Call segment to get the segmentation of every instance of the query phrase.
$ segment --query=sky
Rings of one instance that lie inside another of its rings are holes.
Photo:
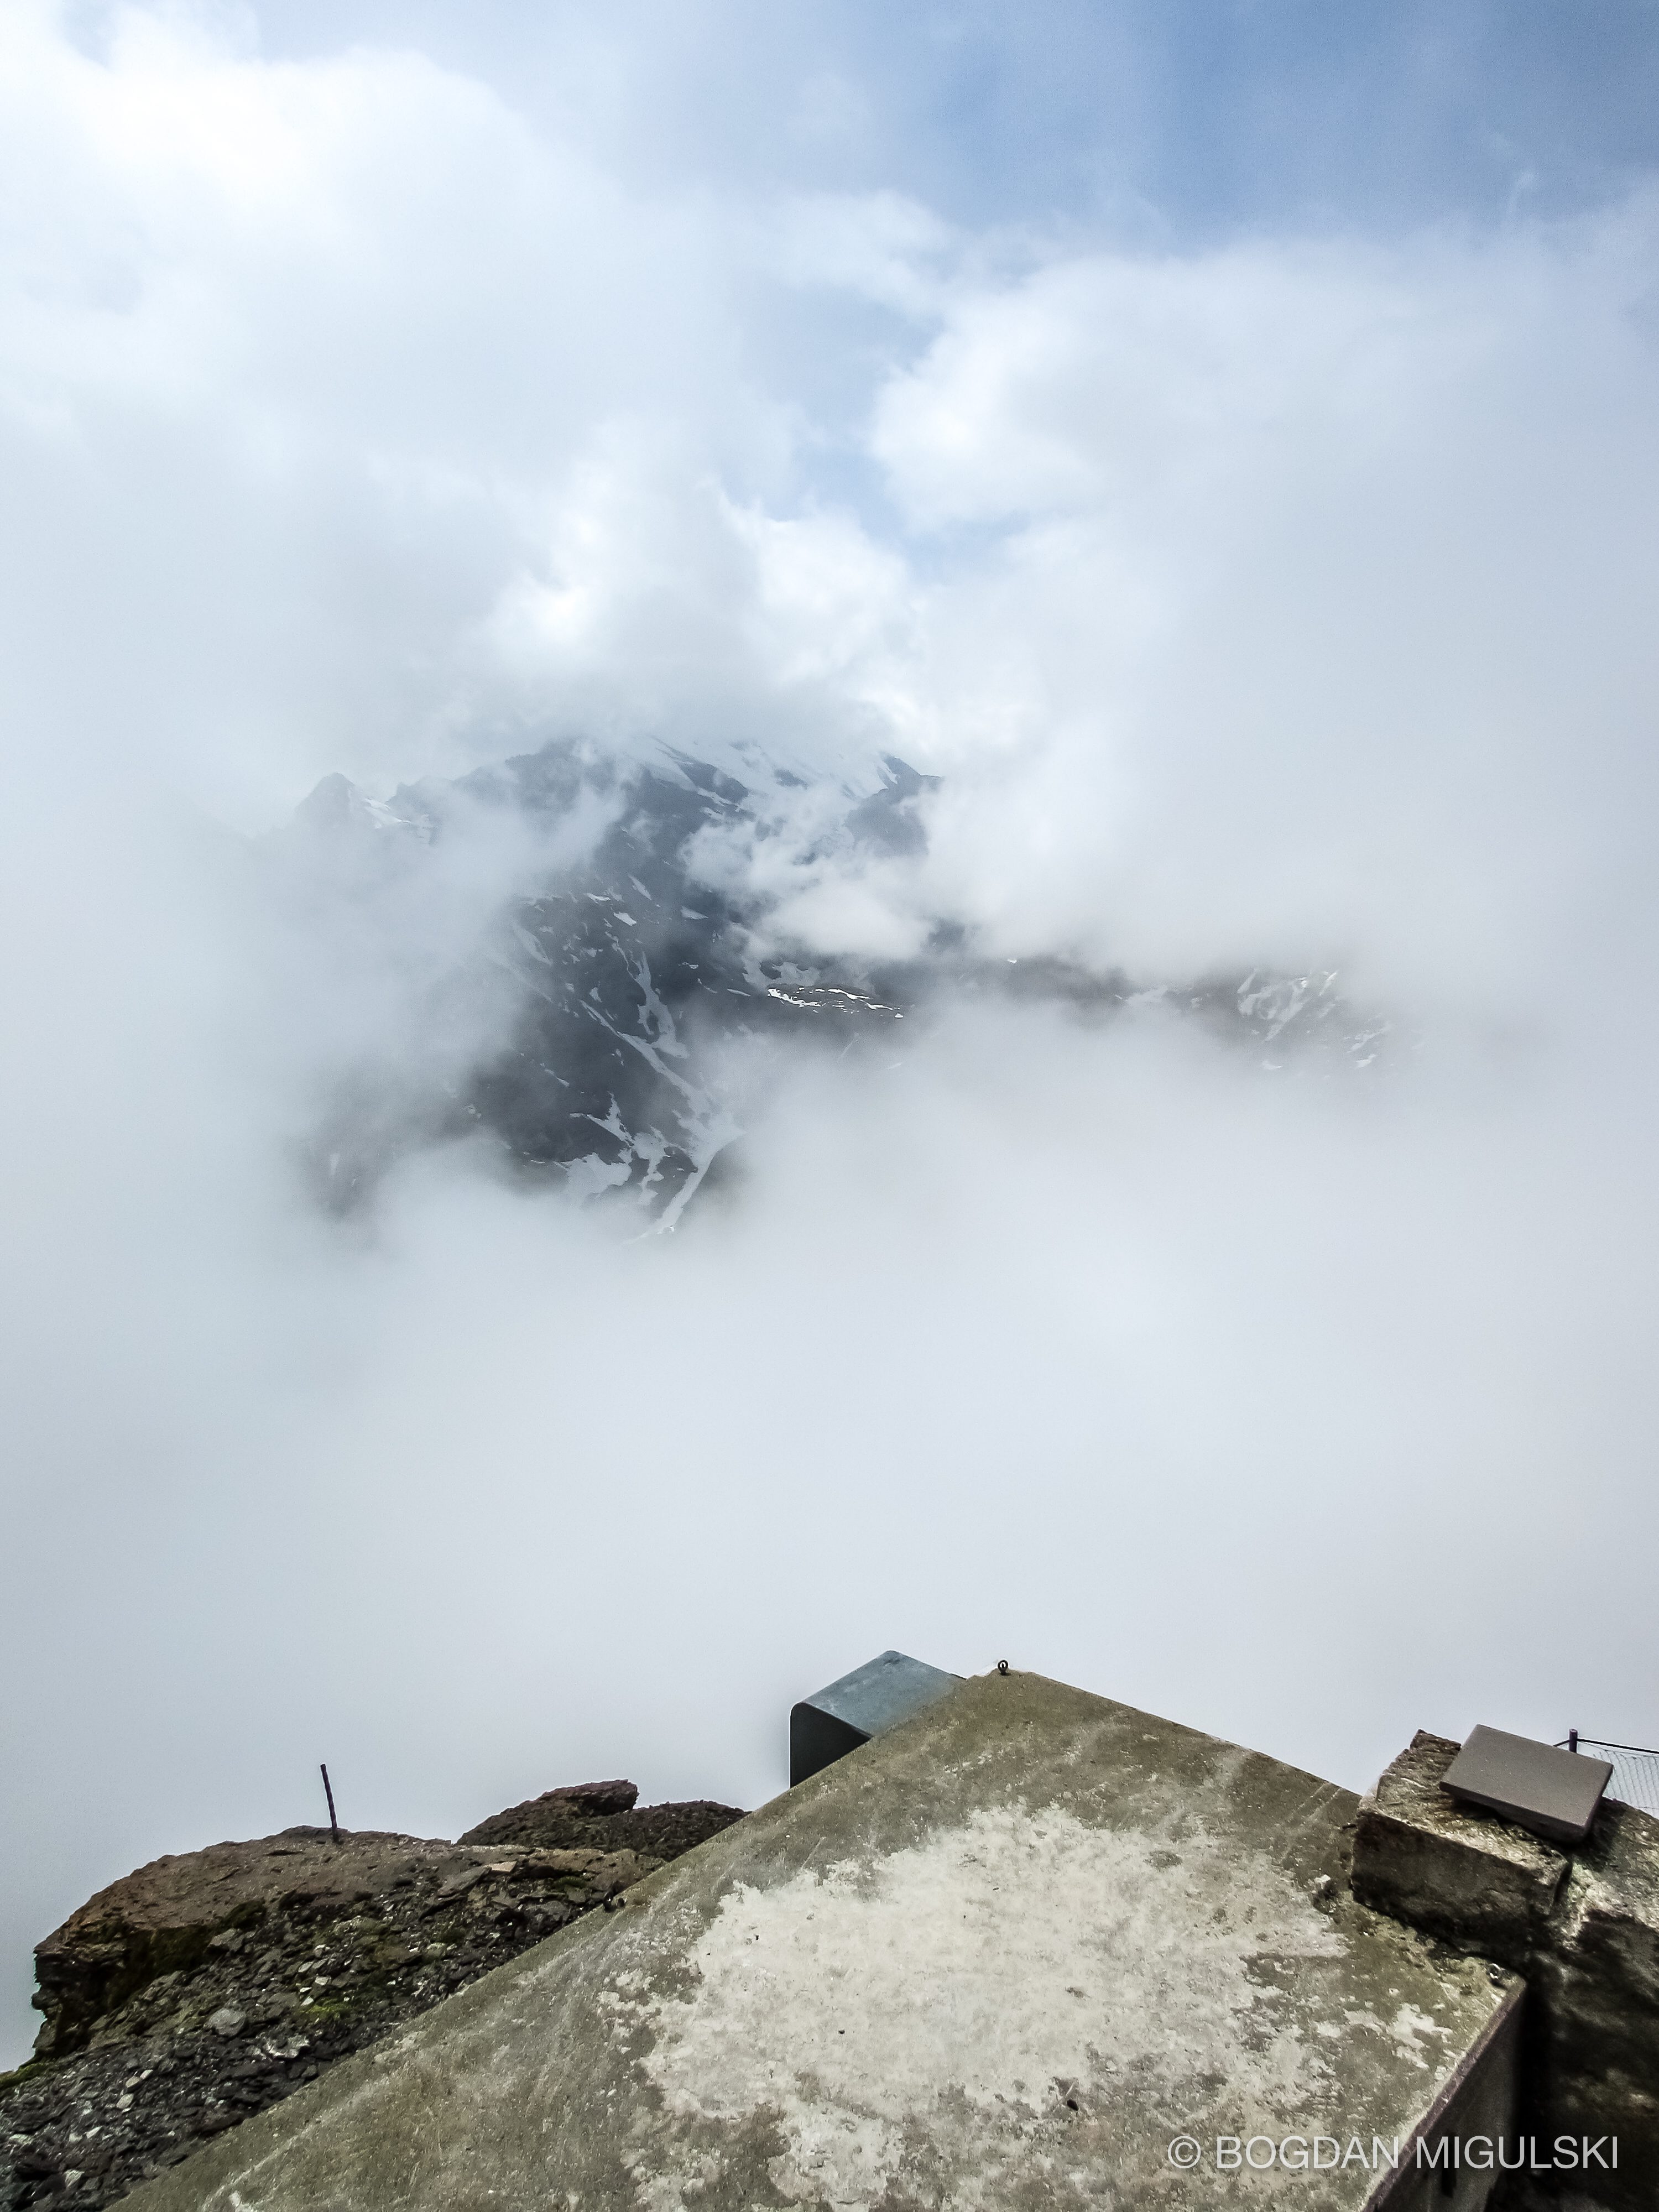
[[[377,0],[129,6],[3,0],[0,24],[0,886],[4,938],[5,1798],[0,1810],[0,2064],[27,2049],[30,1946],[99,1886],[159,1853],[319,1819],[325,1758],[347,1824],[443,1835],[553,1784],[626,1772],[645,1793],[756,1803],[783,1785],[788,1704],[890,1644],[964,1673],[1003,1657],[1243,1741],[1361,1789],[1419,1726],[1659,1741],[1648,1574],[1654,1534],[1655,605],[1659,557],[1659,10],[1647,0],[1332,7],[1278,0],[967,6]],[[512,1192],[464,1150],[409,1161],[367,1219],[320,1218],[294,1155],[353,1039],[418,1052],[407,975],[520,882],[516,848],[383,925],[272,903],[256,856],[323,775],[381,793],[575,733],[641,758],[658,743],[870,787],[884,750],[940,778],[924,856],[864,866],[774,840],[705,857],[773,900],[780,931],[829,957],[903,954],[946,917],[994,961],[1053,955],[1145,980],[1330,969],[1389,1038],[1365,1079],[1230,1053],[1153,1003],[1104,1028],[1038,1005],[951,1011],[878,1073],[811,1060],[748,1069],[742,1175],[670,1237],[629,1241],[605,1211]]]

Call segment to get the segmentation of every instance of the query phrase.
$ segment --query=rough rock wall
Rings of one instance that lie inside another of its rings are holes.
[[[1547,2147],[1564,2136],[1583,2142],[1618,2139],[1618,2165],[1559,2179],[1563,2198],[1600,2212],[1652,2212],[1659,2203],[1659,1820],[1625,1803],[1605,1802],[1586,1842],[1570,1852],[1554,1848],[1497,1817],[1458,1806],[1439,1787],[1459,1745],[1421,1730],[1358,1808],[1352,1884],[1359,1899],[1467,1952],[1495,1960],[1526,1976],[1529,1989],[1525,2043],[1523,2132]]]
[[[633,1784],[615,1782],[554,1792],[501,1819],[548,1808],[538,1833],[585,1841],[526,1840],[534,1824],[520,1821],[513,1839],[447,1841],[313,1828],[161,1858],[100,1893],[37,1948],[38,2006],[46,2014],[34,2062],[0,2081],[0,2212],[93,2212],[191,2151],[586,1912],[609,1905],[645,1873],[742,1816],[736,1808],[706,1803],[636,1808]],[[620,1841],[619,1820],[657,1840],[648,1854]]]
[[[638,1808],[635,1785],[626,1781],[561,1787],[489,1818],[465,1833],[461,1844],[517,1844],[537,1849],[587,1849],[605,1851],[630,1850],[667,1862],[730,1826],[732,1808],[705,1800]]]

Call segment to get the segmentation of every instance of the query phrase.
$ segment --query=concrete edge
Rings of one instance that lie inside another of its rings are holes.
[[[1416,2160],[1418,2142],[1431,2141],[1497,2040],[1504,2033],[1518,2030],[1520,2013],[1528,1986],[1519,1976],[1512,1976],[1509,1990],[1475,2041],[1464,2051],[1431,2105],[1402,2147],[1400,2164],[1382,2177],[1365,2199],[1359,2212],[1382,2212],[1398,2199],[1417,2172]]]

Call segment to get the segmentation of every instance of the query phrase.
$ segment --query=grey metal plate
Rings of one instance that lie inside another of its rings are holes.
[[[1446,1771],[1442,1786],[1457,1801],[1495,1814],[1555,1843],[1573,1844],[1583,1841],[1612,1773],[1611,1764],[1484,1726],[1476,1726]]]
[[[960,1678],[926,1664],[897,1650],[890,1650],[801,1701],[872,1736],[896,1723],[957,1686]]]

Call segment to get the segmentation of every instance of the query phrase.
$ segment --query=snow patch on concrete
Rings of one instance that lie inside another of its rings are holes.
[[[649,2212],[680,2212],[688,2179],[720,2163],[720,2137],[761,2117],[783,2146],[769,2166],[777,2192],[791,2203],[869,2209],[903,2168],[928,2173],[938,2204],[988,2211],[1017,2167],[1029,2164],[1031,2136],[1073,2113],[1111,2134],[1116,2109],[1164,2106],[1179,2124],[1205,2076],[1226,2078],[1239,2112],[1307,2111],[1331,2086],[1329,2063],[1264,1967],[1266,1962],[1336,1956],[1343,1948],[1328,1923],[1275,1864],[1200,1832],[1170,1844],[1139,1832],[1093,1828],[1062,1808],[1011,1805],[978,1810],[964,1823],[878,1861],[803,1869],[775,1887],[732,1890],[690,1954],[696,1979],[670,1993],[625,1975],[607,1993],[613,2034],[638,2050],[640,2027],[649,2030],[642,2064],[664,2106],[632,2166]]]

